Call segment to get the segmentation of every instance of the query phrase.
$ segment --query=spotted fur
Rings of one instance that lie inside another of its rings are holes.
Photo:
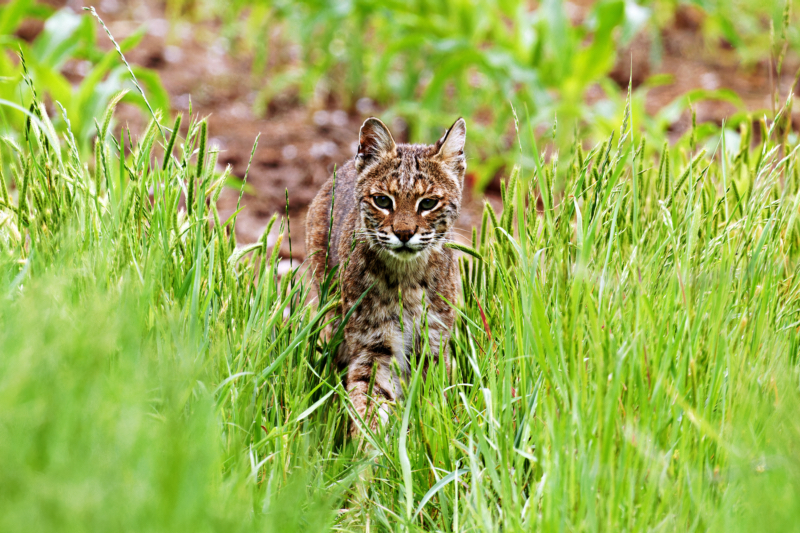
[[[408,379],[412,371],[410,361],[421,350],[424,310],[427,306],[428,339],[435,364],[441,359],[449,370],[447,343],[456,314],[448,303],[456,299],[458,288],[458,271],[452,250],[443,245],[452,239],[451,229],[459,214],[466,166],[464,152],[466,129],[464,120],[460,119],[433,145],[396,144],[386,126],[374,117],[365,121],[360,130],[358,154],[335,174],[323,187],[311,204],[307,219],[307,249],[317,283],[338,264],[343,307],[337,311],[343,317],[363,294],[363,299],[345,326],[345,338],[337,358],[340,368],[347,367],[346,386],[356,410],[375,429],[377,421],[370,406],[378,404],[380,417],[387,420],[389,406],[402,395],[401,381]],[[375,377],[371,398],[367,396],[374,365]],[[423,361],[423,375],[430,361]],[[358,431],[354,422],[352,432]]]

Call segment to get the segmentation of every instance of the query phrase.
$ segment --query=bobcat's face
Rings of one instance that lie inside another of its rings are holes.
[[[463,150],[466,132],[465,122],[460,118],[435,145],[396,145],[385,125],[377,119],[369,118],[361,128],[359,150],[356,160],[357,173],[356,194],[359,201],[362,226],[362,236],[374,247],[378,248],[391,258],[405,261],[418,258],[443,245],[449,238],[449,231],[458,216],[461,204],[463,179],[466,166]]]

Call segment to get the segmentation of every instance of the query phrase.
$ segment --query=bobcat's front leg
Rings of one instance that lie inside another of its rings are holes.
[[[358,342],[348,342],[348,351],[352,354],[348,368],[347,383],[347,389],[354,407],[361,419],[375,432],[379,417],[385,423],[388,419],[389,402],[394,402],[397,398],[396,392],[399,385],[399,381],[392,367],[392,351],[388,346],[380,342],[369,345]],[[356,436],[359,431],[358,425],[360,421],[355,417],[351,429],[351,435]],[[369,390],[374,366],[375,376],[371,394]]]

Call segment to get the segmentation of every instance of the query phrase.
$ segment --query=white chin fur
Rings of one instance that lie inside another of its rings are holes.
[[[412,251],[414,252],[402,251],[402,252],[392,249],[386,248],[386,251],[394,258],[403,261],[409,261],[417,259],[421,255],[421,251]]]

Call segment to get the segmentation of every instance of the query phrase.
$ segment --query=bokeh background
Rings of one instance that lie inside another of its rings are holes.
[[[432,142],[460,115],[468,119],[468,200],[460,225],[471,228],[483,198],[498,202],[500,183],[515,162],[527,166],[534,141],[552,146],[547,157],[579,136],[586,145],[604,139],[622,123],[629,83],[634,127],[646,138],[648,150],[659,150],[665,141],[678,146],[707,143],[712,151],[724,126],[729,150],[738,150],[738,126],[775,113],[792,89],[798,66],[798,0],[571,0],[412,0],[286,1],[152,0],[48,1],[17,0],[5,3],[0,16],[1,71],[0,98],[23,105],[31,99],[18,54],[22,50],[32,80],[50,103],[56,128],[65,127],[56,100],[64,106],[82,149],[90,154],[95,121],[117,90],[133,86],[106,33],[83,8],[94,6],[130,62],[153,107],[162,109],[167,125],[176,113],[208,115],[212,149],[219,150],[218,171],[231,164],[234,176],[242,179],[253,154],[237,236],[240,242],[255,242],[274,212],[288,213],[293,221],[292,250],[284,243],[283,257],[303,258],[303,224],[307,205],[335,167],[352,157],[359,125],[369,115],[381,116],[401,142]],[[136,136],[149,116],[134,89],[124,99],[113,130],[128,128]],[[0,111],[0,131],[17,138],[24,116],[5,106]],[[234,210],[241,182],[233,178],[220,203],[228,215]],[[786,125],[792,136],[800,121],[797,110]]]

